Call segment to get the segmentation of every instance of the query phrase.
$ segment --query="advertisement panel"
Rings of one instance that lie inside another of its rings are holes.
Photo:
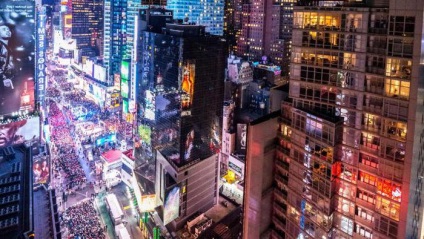
[[[182,113],[182,115],[191,115],[191,110],[193,99],[194,88],[195,80],[195,64],[193,60],[186,62],[183,67],[183,72],[181,86],[181,90],[184,92],[181,97]]]
[[[14,144],[24,143],[26,141],[35,140],[39,139],[40,130],[40,126],[39,117],[35,117],[27,119],[0,125],[0,148],[10,146]]]
[[[46,20],[47,18],[46,13],[46,9],[43,5],[39,9],[37,20],[37,48],[36,60],[37,64],[36,70],[37,96],[37,100],[41,107],[44,105],[44,101],[46,85],[46,76],[45,67],[46,53],[45,55],[46,47]]]
[[[129,68],[129,62],[127,61],[122,61],[121,64],[121,96],[124,98],[128,98],[129,96],[129,84],[128,86],[129,73],[130,69]]]
[[[100,65],[95,64],[94,67],[94,72],[93,76],[96,80],[107,83],[106,74],[106,68]]]
[[[246,154],[247,130],[247,125],[245,124],[237,124],[237,132],[236,147],[236,151],[237,153],[245,155]]]
[[[156,122],[155,133],[153,139],[155,146],[164,145],[170,143],[176,142],[179,135],[179,123],[178,118],[180,114],[180,95],[176,93],[169,93],[156,96]]]
[[[152,195],[145,195],[141,196],[141,201],[139,207],[140,211],[143,212],[150,212],[154,211],[154,210],[156,206],[156,195],[154,194]]]
[[[144,117],[147,119],[154,121],[155,119],[155,97],[153,92],[148,90],[146,91],[145,102],[145,112]]]
[[[179,214],[180,194],[180,188],[179,186],[175,186],[170,190],[166,193],[164,205],[164,214],[163,219],[164,225],[166,225],[177,218],[178,218]]]
[[[149,126],[145,125],[139,125],[138,130],[138,131],[141,141],[147,145],[150,145],[151,143],[151,128]]]
[[[22,0],[4,0],[0,2],[0,70],[0,115],[8,115],[20,111],[25,112],[34,110],[35,102],[34,98],[35,44],[36,39],[35,32],[35,6],[34,1]],[[42,64],[40,70],[44,70],[44,64]]]
[[[49,160],[48,156],[44,156],[42,157],[38,157],[34,159],[33,166],[33,182],[35,185],[42,184],[47,184],[49,181],[49,174],[50,176],[49,167]]]

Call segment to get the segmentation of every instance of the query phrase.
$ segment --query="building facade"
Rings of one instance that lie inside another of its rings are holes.
[[[166,2],[167,9],[174,11],[174,19],[184,20],[184,22],[202,25],[206,27],[206,32],[209,32],[210,34],[222,36],[224,32],[224,0],[207,0],[203,1],[193,0],[170,0]]]
[[[417,172],[419,153],[414,148],[414,138],[421,133],[416,126],[417,94],[422,46],[423,3],[419,1],[375,1],[371,4],[360,3],[316,1],[308,5],[294,7],[294,17],[290,83],[290,101],[284,102],[279,123],[277,152],[275,162],[275,184],[273,209],[274,238],[418,238],[420,219],[413,212],[422,212],[421,205],[416,203],[421,193],[419,176]]]
[[[104,24],[103,33],[104,39],[103,44],[103,48],[104,64],[108,69],[108,75],[112,75],[120,71],[120,66],[121,62],[124,58],[127,51],[127,6],[128,0],[104,0],[104,19],[103,26]]]
[[[253,61],[259,60],[264,56],[268,56],[270,61],[282,67],[282,76],[288,75],[288,68],[290,56],[291,30],[293,15],[292,11],[295,0],[260,0],[258,1],[247,1],[242,4],[241,30],[237,38],[237,44],[236,51],[237,55],[245,57]]]
[[[219,119],[222,115],[223,93],[226,47],[225,42],[214,36],[205,35],[205,27],[193,25],[169,24],[166,17],[161,20],[140,23],[140,27],[145,26],[151,26],[140,32],[137,50],[138,54],[137,59],[141,70],[137,76],[136,85],[137,133],[140,138],[140,149],[136,150],[136,165],[146,168],[150,167],[156,170],[154,175],[155,191],[159,208],[159,214],[164,224],[169,224],[172,229],[181,228],[187,219],[197,211],[204,212],[215,204],[217,200],[217,172],[218,158],[217,153],[219,149],[221,129]],[[158,25],[166,27],[164,33]],[[200,168],[207,171],[202,172]]]
[[[84,49],[81,56],[89,56],[98,55],[102,47],[101,43],[103,39],[103,8],[104,4],[103,0],[83,1],[85,0],[74,0],[70,3],[72,4],[71,11],[72,15],[71,38],[76,40],[78,49]]]

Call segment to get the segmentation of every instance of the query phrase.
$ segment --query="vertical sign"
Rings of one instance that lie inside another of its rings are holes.
[[[247,141],[246,140],[247,134],[247,125],[245,124],[237,124],[237,133],[236,150],[237,152],[244,155],[246,154],[246,147]]]
[[[37,37],[36,44],[37,42],[36,50],[37,48],[36,59],[36,70],[37,94],[37,101],[39,102],[40,106],[44,105],[44,101],[46,84],[45,62],[46,56],[45,57],[46,40],[46,10],[45,6],[41,6],[38,10],[37,23],[37,29],[36,33]]]

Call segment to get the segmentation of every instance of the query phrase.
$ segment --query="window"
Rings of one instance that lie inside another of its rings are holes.
[[[415,21],[415,17],[394,16],[391,16],[390,19],[389,30],[389,34],[392,35],[403,36],[412,37],[414,33]]]
[[[388,54],[389,56],[402,57],[412,57],[413,49],[413,39],[401,38],[392,38],[388,40]]]
[[[378,159],[361,153],[360,156],[359,162],[364,165],[365,165],[369,167],[376,168],[376,170],[379,166]]]
[[[359,180],[365,183],[370,185],[375,186],[377,185],[377,178],[374,176],[370,174],[360,171],[359,172]]]
[[[399,220],[400,206],[399,204],[392,202],[391,201],[380,196],[377,196],[376,203],[376,210],[381,213],[381,214],[386,216],[397,221]]]
[[[381,217],[380,220],[377,220],[376,225],[376,227],[379,232],[389,236],[389,237],[394,239],[397,238],[398,230],[398,226],[397,222],[395,222],[387,218],[383,217]]]
[[[355,232],[366,238],[367,238],[371,239],[372,237],[372,230],[364,227],[362,225],[356,224]]]
[[[357,198],[372,204],[375,204],[375,195],[369,192],[358,189],[357,192]]]
[[[357,206],[355,211],[355,215],[360,217],[370,222],[374,222],[374,217],[372,213],[370,212],[369,211]]]
[[[407,100],[409,99],[410,86],[410,82],[406,81],[395,80],[391,79],[386,79],[385,82],[385,95],[391,97],[395,98],[399,98]]]

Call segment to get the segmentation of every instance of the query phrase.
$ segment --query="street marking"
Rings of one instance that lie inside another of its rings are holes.
[[[122,208],[125,210],[130,209],[132,207],[129,205]]]

